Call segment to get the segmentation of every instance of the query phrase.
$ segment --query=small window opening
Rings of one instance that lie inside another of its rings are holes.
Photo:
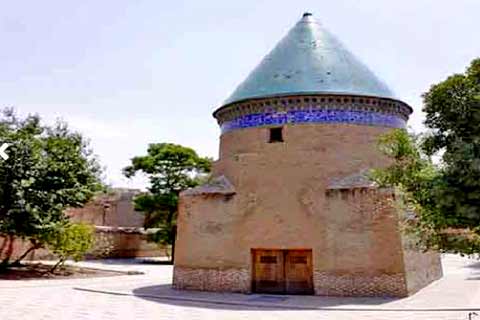
[[[279,127],[275,128],[270,128],[270,134],[269,143],[279,142],[283,142],[283,129],[282,127]]]

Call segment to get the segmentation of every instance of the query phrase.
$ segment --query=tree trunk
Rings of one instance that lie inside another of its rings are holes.
[[[37,244],[33,243],[31,247],[25,251],[22,255],[13,262],[12,265],[19,265],[22,260],[31,252],[34,250],[38,249],[40,247]]]
[[[8,235],[6,238],[7,243],[8,241],[8,246],[5,252],[5,257],[0,263],[0,269],[2,268],[6,268],[10,265],[9,262],[13,253],[13,249],[14,237],[13,235]]]
[[[176,232],[176,226],[172,226],[172,236],[171,253],[171,260],[172,264],[174,264],[175,250]]]
[[[10,256],[8,256],[4,258],[0,263],[0,269],[4,269],[8,267],[9,266]]]
[[[172,265],[174,262],[175,250],[176,230],[176,226],[172,223],[174,219],[176,211],[174,210],[170,210],[167,217],[167,226],[170,228],[169,233],[170,234],[169,236],[171,240],[171,259]]]
[[[54,272],[59,266],[65,262],[65,259],[64,258],[60,258],[58,262],[51,268],[49,272],[51,273],[55,273]]]

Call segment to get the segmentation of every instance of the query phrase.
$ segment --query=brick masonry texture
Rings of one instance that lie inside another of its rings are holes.
[[[402,297],[407,296],[407,291],[404,273],[394,274],[390,275],[386,274],[378,275],[346,274],[341,275],[328,272],[314,272],[314,287],[316,295],[333,296],[361,296],[370,297],[374,296],[391,297]]]
[[[339,275],[334,273],[324,272],[314,272],[314,283],[315,295],[328,296],[381,296],[402,297],[407,296],[407,289],[404,274],[386,275],[369,275],[349,274]],[[232,269],[222,270],[216,269],[175,267],[173,278],[173,287],[176,289],[208,291],[250,293],[250,281],[251,279],[249,271],[245,269]]]
[[[247,293],[249,290],[250,284],[250,278],[248,270],[242,269],[228,269],[224,270],[216,269],[194,268],[185,268],[176,266],[174,270],[173,283],[173,287],[176,289],[199,290],[206,291],[233,292]]]

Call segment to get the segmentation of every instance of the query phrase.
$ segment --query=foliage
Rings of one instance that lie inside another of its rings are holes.
[[[94,227],[91,225],[83,223],[69,223],[48,234],[46,238],[47,246],[54,254],[58,256],[59,260],[52,270],[53,271],[59,266],[61,266],[68,258],[72,258],[74,261],[78,261],[82,259],[87,251],[94,245]]]
[[[456,223],[457,219],[452,219],[456,212],[444,211],[441,203],[446,200],[443,197],[446,189],[444,170],[434,165],[429,158],[422,152],[423,140],[416,136],[410,135],[404,130],[394,130],[381,137],[379,142],[381,150],[394,161],[388,168],[374,170],[372,176],[374,180],[382,186],[395,186],[401,196],[401,210],[406,213],[403,217],[403,226],[410,238],[416,240],[415,246],[425,249],[434,249],[443,252],[452,252],[466,254],[480,253],[480,238],[478,225],[473,225],[467,228]]]
[[[151,239],[159,243],[172,245],[172,260],[174,255],[173,252],[175,237],[176,223],[176,218],[179,194],[181,191],[199,184],[204,176],[210,171],[211,165],[211,159],[198,156],[193,149],[179,145],[168,143],[155,143],[148,146],[147,155],[132,158],[132,164],[124,169],[124,173],[128,178],[140,171],[147,175],[150,182],[149,192],[136,197],[134,201],[135,209],[146,213],[145,228],[159,228],[158,232],[150,237]]]
[[[480,59],[475,59],[464,74],[455,74],[439,84],[433,85],[428,92],[423,95],[426,116],[425,125],[429,130],[422,136],[413,136],[402,130],[393,131],[381,138],[380,145],[383,152],[393,160],[391,165],[384,169],[374,170],[373,178],[382,185],[395,186],[404,192],[404,198],[407,208],[414,212],[414,218],[407,220],[407,230],[415,234],[418,244],[427,249],[432,248],[445,252],[457,252],[470,255],[480,253]],[[435,166],[429,159],[433,156],[439,157],[439,164]]]
[[[474,228],[480,226],[480,59],[475,59],[464,74],[455,74],[444,81],[431,87],[430,91],[424,94],[424,111],[426,115],[425,124],[430,130],[422,146],[427,155],[432,155],[441,152],[441,161],[442,183],[437,189],[437,205],[439,210],[449,226],[456,228]]]
[[[99,178],[101,170],[84,137],[78,133],[70,131],[65,123],[58,121],[52,126],[42,125],[39,115],[30,115],[22,119],[16,116],[12,109],[4,109],[0,116],[0,143],[10,143],[7,153],[10,157],[6,160],[0,159],[0,235],[12,239],[16,237],[29,240],[32,245],[31,250],[45,246],[48,236],[68,224],[68,219],[63,212],[69,207],[80,207],[90,199],[96,191],[102,187]],[[8,265],[11,257],[7,256],[2,262],[3,266]]]

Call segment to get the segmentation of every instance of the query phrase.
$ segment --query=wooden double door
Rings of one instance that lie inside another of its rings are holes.
[[[258,249],[252,249],[252,291],[258,293],[295,294],[313,294],[312,250],[303,250]]]

